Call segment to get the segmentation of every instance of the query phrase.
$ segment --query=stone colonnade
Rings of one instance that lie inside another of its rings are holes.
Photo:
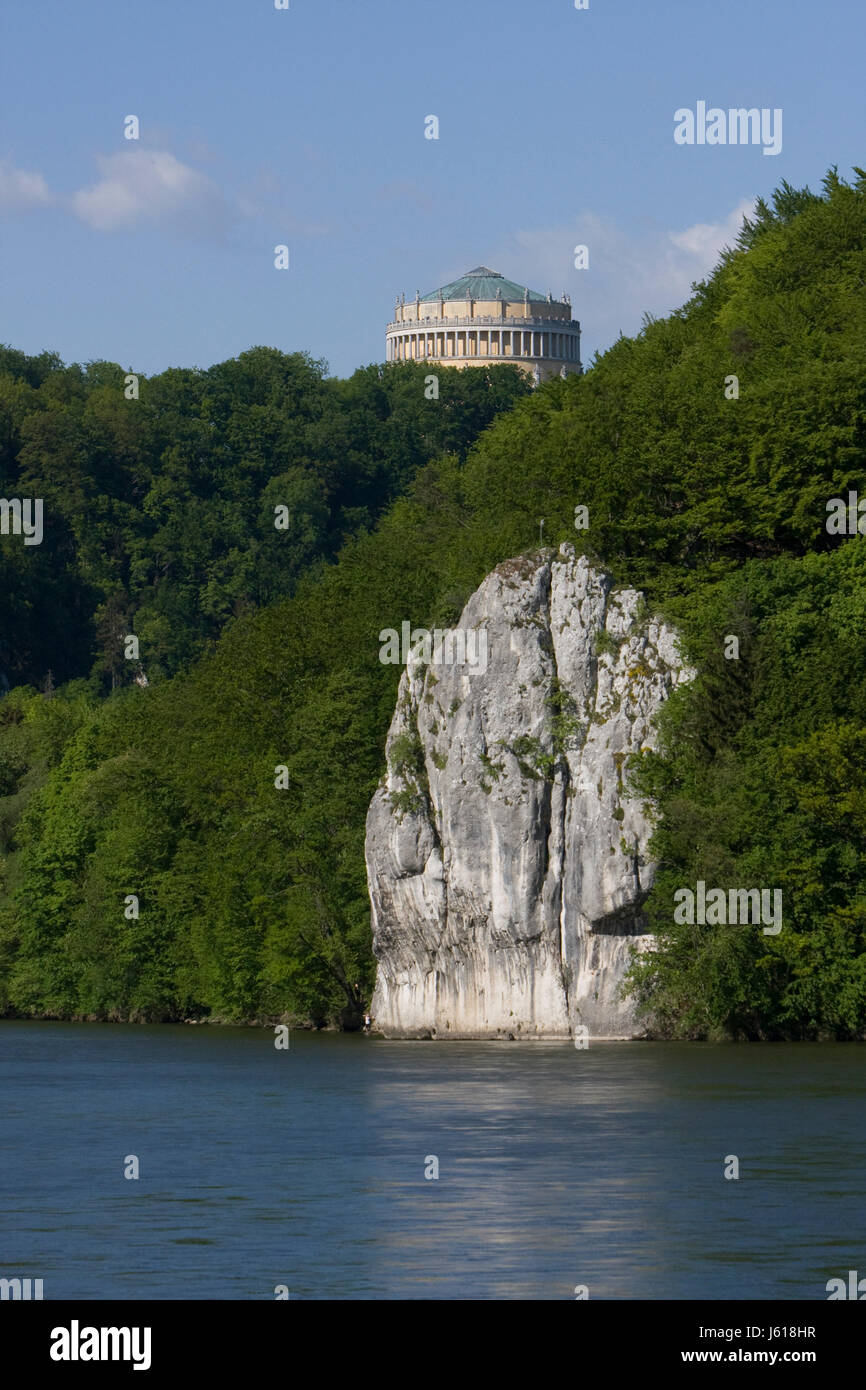
[[[579,362],[579,332],[566,328],[560,331],[544,329],[506,328],[414,327],[401,327],[389,330],[387,341],[387,360],[440,360],[490,357],[544,359]]]

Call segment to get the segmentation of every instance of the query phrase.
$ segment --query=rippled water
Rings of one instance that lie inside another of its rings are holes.
[[[591,1298],[825,1298],[826,1279],[854,1268],[866,1274],[866,1049],[855,1045],[594,1044],[585,1052],[564,1044],[398,1043],[372,1037],[292,1033],[290,1051],[276,1051],[272,1030],[1,1022],[0,1038],[0,1276],[43,1278],[45,1298],[273,1298],[276,1285],[287,1285],[291,1298],[574,1298],[574,1285],[587,1284]],[[123,1178],[124,1158],[134,1153],[141,1163],[138,1182]],[[739,1181],[722,1177],[726,1154],[740,1159]],[[439,1180],[424,1179],[426,1157],[438,1157]]]

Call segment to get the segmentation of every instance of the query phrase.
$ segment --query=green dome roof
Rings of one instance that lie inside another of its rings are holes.
[[[471,299],[492,301],[498,297],[507,301],[522,301],[527,296],[532,301],[547,301],[547,295],[534,291],[507,279],[497,272],[481,265],[455,281],[420,297],[422,302],[438,302],[441,296],[442,301]]]

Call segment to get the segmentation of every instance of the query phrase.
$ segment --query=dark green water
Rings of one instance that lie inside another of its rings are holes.
[[[866,1275],[866,1049],[855,1045],[724,1046],[667,1044],[547,1045],[394,1043],[366,1037],[292,1033],[290,1051],[275,1051],[272,1030],[3,1023],[0,1030],[0,1276],[43,1278],[45,1298],[142,1298],[273,1299],[276,1285],[287,1285],[292,1299],[411,1298],[571,1299],[575,1285],[588,1284],[590,1298],[826,1299],[825,1281],[854,1268]],[[723,1179],[725,1155],[739,1156],[740,1180]],[[138,1156],[140,1180],[123,1178],[124,1158]],[[439,1158],[439,1180],[424,1179],[427,1155]]]

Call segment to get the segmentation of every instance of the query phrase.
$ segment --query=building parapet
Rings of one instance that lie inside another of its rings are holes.
[[[487,325],[519,328],[524,326],[527,330],[531,327],[552,331],[581,330],[579,321],[534,316],[526,317],[475,316],[462,318],[430,318],[399,320],[392,321],[387,326],[386,332],[401,330],[416,330],[426,324],[436,324],[449,329],[453,327],[473,327],[479,325]]]

